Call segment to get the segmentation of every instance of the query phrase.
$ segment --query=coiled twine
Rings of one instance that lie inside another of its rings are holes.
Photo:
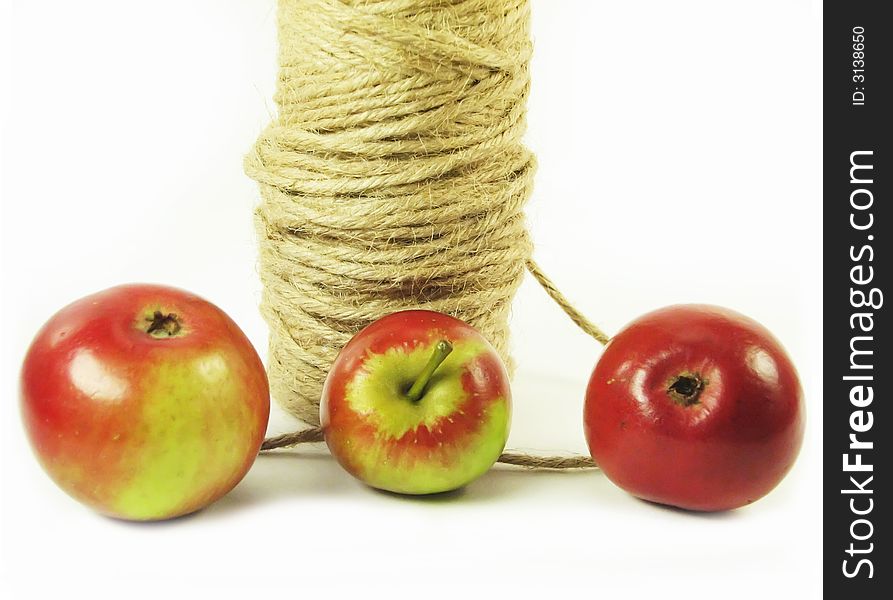
[[[357,331],[381,316],[401,309],[422,308],[449,313],[471,324],[487,337],[509,365],[507,323],[512,299],[533,251],[522,212],[531,190],[536,160],[522,142],[530,77],[529,0],[279,0],[280,69],[276,97],[278,116],[259,138],[246,160],[246,172],[260,184],[261,200],[256,212],[263,294],[261,308],[270,329],[269,370],[272,395],[286,410],[312,425],[319,424],[318,405],[323,383],[337,352]]]

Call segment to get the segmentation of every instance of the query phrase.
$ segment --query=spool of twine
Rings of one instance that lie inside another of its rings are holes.
[[[261,201],[256,211],[263,293],[261,309],[270,329],[268,366],[272,396],[286,410],[312,426],[309,430],[268,439],[264,449],[320,440],[319,403],[323,382],[340,348],[359,330],[388,313],[413,308],[437,310],[466,321],[490,340],[510,370],[508,319],[512,300],[527,268],[582,329],[603,343],[608,338],[571,306],[531,259],[532,247],[522,211],[531,191],[536,159],[522,142],[530,80],[529,0],[278,0],[279,76],[275,99],[279,115],[260,136],[245,163],[246,172],[260,184]],[[548,468],[593,466],[587,457],[539,457],[509,453],[502,462]]]

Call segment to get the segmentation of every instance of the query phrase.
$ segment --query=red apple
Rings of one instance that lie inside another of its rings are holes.
[[[154,285],[125,285],[88,296],[62,309],[43,326],[27,352],[21,375],[21,406],[26,430],[40,463],[55,482],[74,498],[107,515],[129,520],[159,520],[187,514],[214,502],[237,484],[252,465],[261,444],[269,416],[268,386],[264,368],[252,345],[235,323],[215,305],[185,291]]]
[[[461,488],[487,471],[500,456],[508,436],[510,419],[510,388],[506,369],[494,349],[476,330],[458,319],[436,312],[413,310],[395,313],[378,320],[355,335],[339,353],[325,383],[321,403],[321,423],[330,452],[346,470],[372,487],[405,494],[430,494]]]
[[[684,305],[659,309],[630,323],[610,341],[592,374],[587,391],[584,415],[585,432],[593,458],[613,482],[630,493],[647,500],[693,510],[713,511],[737,508],[757,500],[772,490],[792,467],[801,446],[804,430],[804,404],[798,376],[786,352],[772,334],[758,323],[736,312],[714,306]]]

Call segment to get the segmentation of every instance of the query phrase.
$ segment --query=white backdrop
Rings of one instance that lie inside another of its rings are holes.
[[[271,115],[275,70],[275,0],[21,2],[3,3],[4,74],[2,151],[2,462],[0,590],[22,599],[43,588],[60,594],[82,589],[97,597],[213,594],[215,598],[258,597],[278,591],[300,596],[347,587],[437,597],[492,588],[513,596],[541,595],[543,591],[687,598],[817,597],[820,591],[821,513],[821,4],[804,0],[729,2],[674,0],[534,2],[535,55],[528,141],[541,162],[528,216],[539,262],[569,298],[610,333],[640,313],[665,304],[694,301],[727,305],[761,320],[784,342],[801,371],[809,407],[805,447],[793,472],[773,494],[747,509],[706,517],[658,507],[630,498],[597,473],[532,474],[498,468],[455,497],[435,500],[402,499],[365,489],[320,452],[261,458],[240,486],[215,506],[191,517],[164,524],[132,525],[95,516],[60,493],[40,470],[27,447],[17,412],[17,375],[24,349],[40,324],[67,301],[118,283],[144,280],[181,286],[207,297],[229,312],[263,353],[267,332],[256,308],[259,295],[251,214],[258,192],[241,170],[242,157]],[[599,351],[529,279],[514,304],[515,418],[510,446],[548,451],[585,451],[580,413],[584,386]],[[270,430],[285,431],[295,424],[275,411]]]

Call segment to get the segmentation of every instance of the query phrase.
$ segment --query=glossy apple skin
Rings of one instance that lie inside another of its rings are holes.
[[[25,428],[39,462],[54,481],[71,496],[105,515],[130,520],[160,520],[191,513],[217,500],[237,484],[252,465],[261,444],[269,416],[269,392],[264,368],[252,345],[235,323],[215,305],[185,291],[154,285],[123,285],[86,297],[60,310],[40,330],[27,352],[20,378],[20,400]],[[182,328],[175,336],[157,338],[145,331],[155,311],[175,315]]]
[[[509,379],[502,361],[489,343],[474,329],[460,320],[437,312],[413,310],[394,313],[376,321],[354,336],[338,355],[325,383],[322,396],[320,417],[327,444],[332,454],[347,471],[372,487],[404,494],[432,494],[457,489],[471,482],[489,469],[502,452],[509,432],[511,401]],[[405,395],[440,340],[446,340],[453,345],[453,351],[438,368],[420,401],[413,403]]]
[[[785,350],[766,328],[745,316],[720,307],[701,305],[680,305],[659,309],[632,322],[610,341],[592,373],[586,394],[584,414],[585,433],[593,459],[615,484],[639,498],[691,510],[718,511],[745,506],[769,493],[794,465],[804,435],[804,403],[798,376]],[[667,388],[678,374],[697,373],[705,383],[696,403],[687,406],[674,400]]]

